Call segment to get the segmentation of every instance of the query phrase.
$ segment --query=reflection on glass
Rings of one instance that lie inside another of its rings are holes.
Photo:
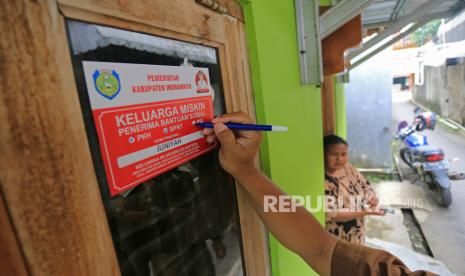
[[[215,91],[215,114],[224,112],[224,104],[220,73],[215,49],[157,37],[72,21],[67,21],[75,74],[89,141],[100,189],[120,266],[123,275],[243,275],[240,231],[237,210],[236,192],[233,179],[222,171],[219,165],[216,151],[206,154],[141,184],[129,191],[110,198],[87,93],[83,75],[82,61],[97,61],[165,65],[181,65],[187,58],[193,66],[209,68],[211,84]]]

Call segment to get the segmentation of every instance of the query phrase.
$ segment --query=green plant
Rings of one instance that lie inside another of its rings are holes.
[[[417,46],[421,46],[436,37],[438,29],[441,23],[441,19],[436,19],[429,22],[422,27],[413,32],[410,36],[411,39]]]

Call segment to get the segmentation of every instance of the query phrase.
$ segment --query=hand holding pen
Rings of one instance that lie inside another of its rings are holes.
[[[231,122],[225,122],[227,123],[223,123],[230,129],[239,130],[261,131],[278,131],[285,132],[289,129],[287,127],[283,126],[264,125],[254,124],[237,123]],[[196,123],[195,125],[199,127],[206,128],[214,128],[214,122],[212,119],[212,122],[206,122]]]
[[[221,145],[219,152],[219,157],[220,163],[224,170],[238,179],[256,174],[259,170],[256,163],[256,159],[261,141],[262,135],[260,131],[240,130],[234,132],[226,126],[227,123],[244,124],[254,124],[253,120],[244,113],[242,112],[234,112],[236,113],[225,114],[212,120],[213,128],[204,128],[203,133],[206,137],[208,143],[213,143],[217,139]]]

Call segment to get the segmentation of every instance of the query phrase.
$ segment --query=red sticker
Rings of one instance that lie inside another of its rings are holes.
[[[195,123],[209,121],[213,118],[212,91],[208,78],[208,69],[202,68],[148,65],[84,62],[86,82],[105,169],[111,196],[119,194],[151,178],[176,167],[213,149],[216,145],[208,144],[202,133],[202,129],[196,126]]]

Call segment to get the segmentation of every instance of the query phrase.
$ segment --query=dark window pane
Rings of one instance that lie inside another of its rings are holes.
[[[187,61],[196,67],[209,68],[211,84],[215,91],[214,107],[216,115],[224,112],[224,100],[216,49],[163,38],[68,20],[67,24],[73,64],[80,100],[96,173],[115,247],[123,275],[243,275],[242,264],[241,242],[235,186],[233,179],[222,171],[219,165],[216,151],[206,154],[141,184],[129,191],[114,197],[110,197],[91,110],[83,72],[82,61],[94,61],[179,66]]]

